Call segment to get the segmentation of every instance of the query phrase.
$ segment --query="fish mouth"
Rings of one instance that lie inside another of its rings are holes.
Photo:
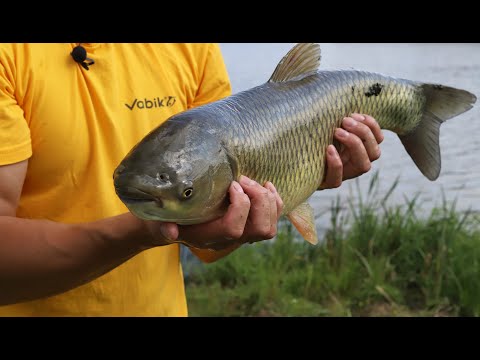
[[[128,197],[120,195],[118,195],[121,201],[128,204],[132,204],[147,203],[152,202],[157,200],[151,199],[144,199]]]
[[[139,215],[142,219],[146,220],[155,221],[170,222],[175,223],[179,225],[194,225],[198,224],[203,223],[210,220],[209,218],[201,217],[178,218],[176,217],[161,216],[157,213],[146,211],[142,211]]]
[[[161,199],[155,196],[135,188],[127,188],[125,189],[116,189],[116,193],[120,200],[126,204],[138,204],[155,202],[158,206],[162,207],[163,204]]]

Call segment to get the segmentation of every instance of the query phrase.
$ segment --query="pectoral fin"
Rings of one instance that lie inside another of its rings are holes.
[[[299,232],[305,240],[314,245],[318,243],[317,231],[316,230],[314,212],[312,207],[306,202],[304,202],[288,214],[287,213],[287,217]]]

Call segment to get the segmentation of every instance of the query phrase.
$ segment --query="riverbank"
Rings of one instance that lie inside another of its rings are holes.
[[[245,246],[214,264],[198,265],[191,269],[186,281],[190,316],[480,316],[480,216],[474,213],[457,211],[455,203],[445,201],[427,214],[417,214],[417,206],[421,201],[421,196],[414,196],[402,205],[388,205],[388,200],[395,188],[396,182],[384,196],[377,196],[378,176],[374,176],[370,186],[367,198],[344,204],[337,201],[332,204],[330,224],[322,242],[315,247],[297,238],[296,230],[289,224],[283,223],[277,239]]]

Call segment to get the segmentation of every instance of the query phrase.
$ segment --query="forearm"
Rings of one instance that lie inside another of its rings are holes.
[[[70,225],[41,220],[31,220],[4,216],[0,216],[0,305],[35,299],[61,293],[88,282],[106,273],[149,247],[146,240],[151,236],[139,220],[130,214],[126,214],[90,223]]]

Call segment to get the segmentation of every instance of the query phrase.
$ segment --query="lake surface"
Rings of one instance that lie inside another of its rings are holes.
[[[440,144],[442,159],[442,169],[439,177],[435,182],[431,182],[422,175],[404,149],[396,134],[385,130],[385,141],[381,144],[382,155],[380,159],[373,163],[372,171],[358,178],[360,190],[364,198],[374,172],[379,171],[379,193],[386,192],[398,176],[399,183],[390,200],[390,204],[405,204],[404,197],[411,198],[415,193],[420,193],[421,203],[419,209],[427,210],[442,203],[442,190],[448,202],[457,199],[457,209],[462,210],[470,209],[480,212],[480,101],[473,109],[443,124],[440,133]],[[322,54],[321,69],[356,69],[383,73],[391,76],[426,82],[439,83],[468,90],[480,97],[480,44],[352,44],[343,43],[339,44],[321,44]],[[221,47],[230,77],[234,93],[259,85],[268,80],[280,59],[289,51],[294,44],[270,43],[222,43]],[[318,231],[322,231],[328,224],[329,219],[328,210],[333,200],[339,195],[342,204],[346,204],[348,199],[357,200],[359,195],[354,180],[344,181],[341,188],[316,192],[309,201],[316,211]]]

